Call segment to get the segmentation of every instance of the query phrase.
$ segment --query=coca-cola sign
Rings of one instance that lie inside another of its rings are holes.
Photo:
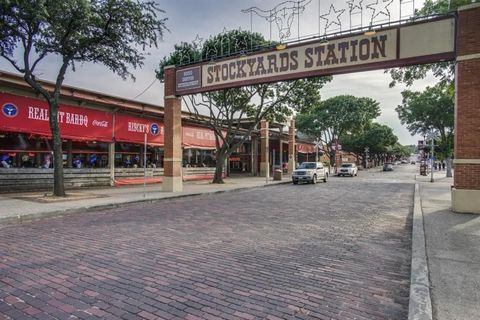
[[[97,127],[101,127],[108,128],[109,122],[104,120],[103,121],[99,120],[93,120],[92,125],[93,126]]]

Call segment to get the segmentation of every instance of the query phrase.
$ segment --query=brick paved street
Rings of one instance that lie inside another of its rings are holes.
[[[22,224],[0,226],[0,319],[207,319],[407,319],[410,272],[411,211],[413,187],[410,183],[389,183],[344,178],[314,185],[286,185],[124,207],[107,211],[34,221]]]

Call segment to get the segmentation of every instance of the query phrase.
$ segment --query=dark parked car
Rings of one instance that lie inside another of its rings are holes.
[[[383,171],[393,171],[393,164],[391,163],[384,163],[383,167]]]

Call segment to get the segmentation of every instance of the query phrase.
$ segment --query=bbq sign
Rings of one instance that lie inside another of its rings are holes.
[[[437,61],[442,59],[449,60],[455,57],[454,42],[455,18],[448,17],[432,21],[409,24],[368,33],[363,33],[352,36],[343,36],[327,41],[319,41],[285,47],[283,50],[271,50],[246,56],[222,59],[189,67],[181,68],[176,71],[176,91],[177,95],[211,91],[225,88],[326,75],[368,70],[378,69]]]

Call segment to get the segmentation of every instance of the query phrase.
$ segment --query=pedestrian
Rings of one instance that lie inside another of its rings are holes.
[[[94,153],[90,155],[89,159],[90,165],[92,168],[96,166],[97,159],[97,155]]]
[[[437,170],[437,162],[433,162],[433,170]]]
[[[445,170],[446,164],[446,162],[444,161],[442,161],[442,170]]]
[[[6,153],[4,153],[0,158],[0,162],[3,167],[6,168],[10,168],[10,164],[8,163],[10,159],[10,156]]]
[[[21,158],[22,162],[22,167],[29,167],[30,165],[30,159],[28,154],[23,154]]]
[[[52,154],[48,153],[44,156],[44,163],[43,168],[47,168],[46,169],[50,168],[51,160],[51,155]]]

